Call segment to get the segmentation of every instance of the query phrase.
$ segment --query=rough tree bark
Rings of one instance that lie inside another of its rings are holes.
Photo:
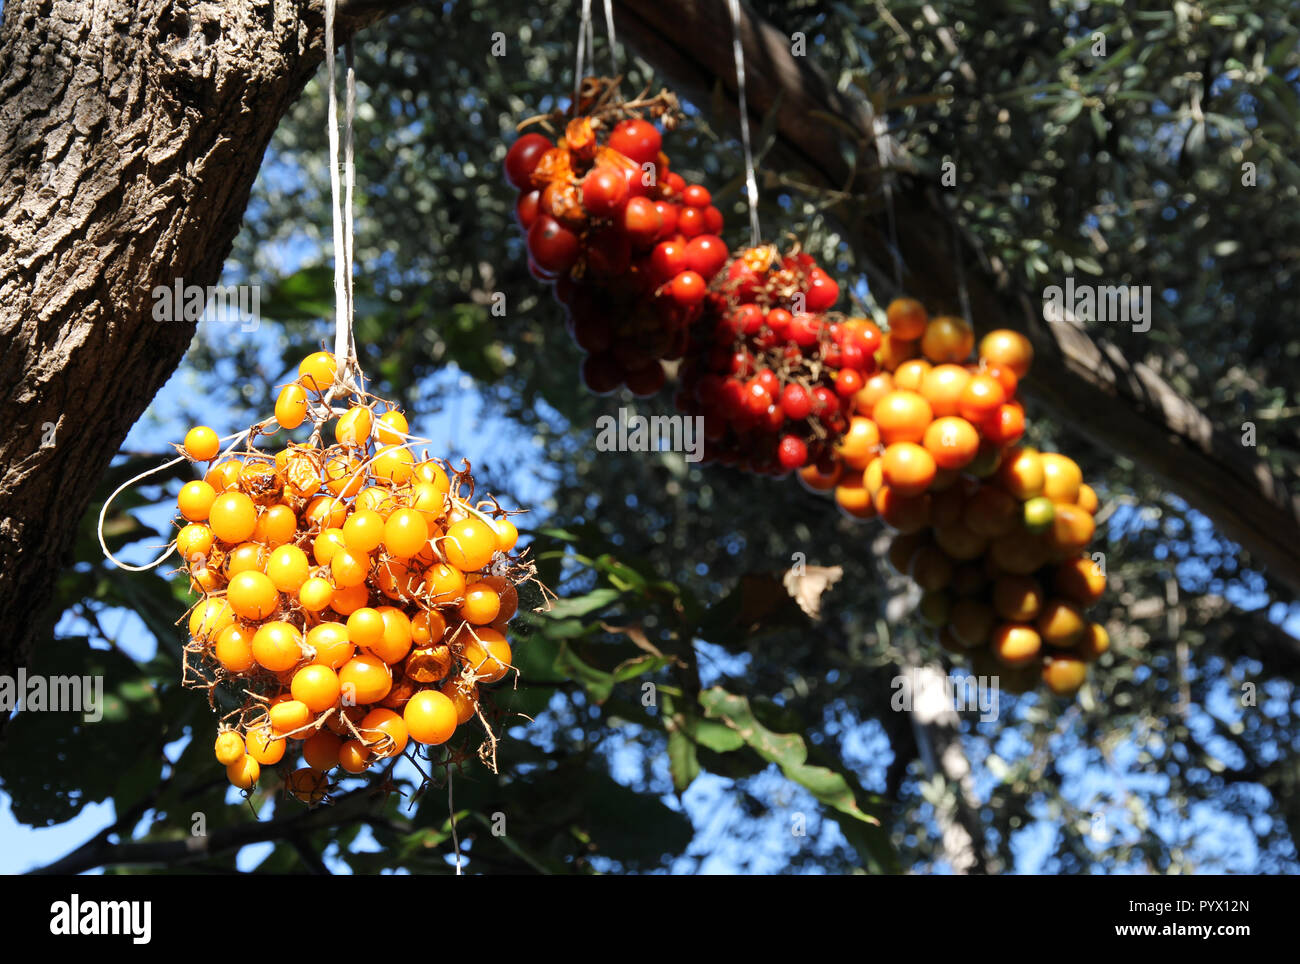
[[[973,318],[978,328],[1013,328],[1032,338],[1037,355],[1026,389],[1060,418],[1105,449],[1129,457],[1216,521],[1221,533],[1241,544],[1275,581],[1300,594],[1300,497],[1241,445],[1239,434],[1219,428],[1150,368],[1091,338],[1081,327],[1043,321],[1041,303],[1016,286],[1006,271],[965,241],[961,254]],[[856,156],[874,158],[872,109],[862,99],[838,92],[808,59],[791,56],[790,38],[759,16],[744,14],[741,29],[752,128],[758,124],[782,95],[773,155],[816,186],[879,195],[879,170],[873,166],[851,169],[840,148],[845,131],[822,118],[832,114],[858,132]],[[726,4],[696,0],[620,0],[617,6],[618,37],[631,44],[683,94],[703,104],[719,84],[734,104],[736,86],[731,44],[718,41],[732,32]],[[904,286],[931,304],[958,304],[958,273],[951,248],[951,221],[932,190],[907,181],[895,196],[899,246],[905,265]],[[893,265],[878,213],[842,204],[833,211],[856,250],[878,266]],[[894,284],[886,271],[873,281],[888,293]]]
[[[91,493],[129,429],[178,364],[194,333],[193,323],[152,321],[152,289],[176,281],[204,286],[216,283],[237,232],[267,144],[278,122],[323,60],[324,0],[144,0],[86,3],[81,0],[8,0],[0,27],[0,416],[6,428],[0,436],[0,626],[0,675],[25,662],[32,640],[48,633],[53,614],[43,613]],[[339,43],[404,1],[340,0],[336,26]]]

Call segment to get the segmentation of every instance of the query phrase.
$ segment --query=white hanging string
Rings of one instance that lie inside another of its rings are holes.
[[[114,556],[107,546],[104,536],[104,521],[110,505],[121,492],[141,480],[187,460],[186,456],[180,456],[154,468],[141,473],[121,484],[103,503],[98,517],[97,534],[103,555],[121,569],[134,572],[146,571],[155,568],[168,558],[177,545],[174,541],[169,542],[163,554],[148,564],[137,566],[126,563]]]
[[[604,9],[607,31],[612,75],[617,76],[619,69],[613,11],[612,0],[604,0]]]
[[[582,0],[581,13],[574,81],[574,91],[572,111],[574,115],[578,114],[582,83],[584,78],[585,64],[588,40],[592,33],[591,18],[591,0]]]
[[[348,326],[350,333],[354,316],[354,279],[353,264],[354,226],[354,188],[355,184],[354,131],[356,108],[356,82],[353,43],[349,41],[345,44],[346,84],[344,141],[345,198],[344,209],[345,224],[344,239],[346,254],[347,306]],[[355,355],[355,336],[350,334],[352,349]]]
[[[586,49],[594,67],[595,60],[594,31],[593,20],[589,15],[586,20]]]
[[[103,555],[121,569],[136,572],[147,571],[157,567],[168,558],[176,546],[175,540],[169,542],[164,553],[148,564],[137,566],[126,563],[114,556],[107,546],[104,536],[104,522],[111,504],[122,492],[141,480],[190,459],[184,454],[155,467],[138,474],[120,485],[102,504],[97,523],[97,536]],[[265,422],[258,425],[219,439],[220,442],[231,441],[229,445],[208,463],[217,464],[225,460],[238,444],[254,430],[266,426]]]
[[[751,230],[751,247],[757,247],[762,242],[758,210],[758,194],[749,125],[745,85],[744,54],[740,31],[740,13],[739,0],[727,0],[733,27],[733,51],[735,63],[741,136],[746,169],[746,188]]]
[[[346,173],[346,205],[341,201],[340,172],[340,152],[337,113],[334,25],[337,0],[326,0],[325,37],[328,91],[328,108],[327,129],[330,157],[331,206],[334,252],[334,272],[336,309],[335,356],[337,367],[335,387],[356,390],[352,373],[355,366],[355,347],[352,329],[351,295],[352,283],[352,191],[354,182],[352,148],[355,101],[355,76],[350,63],[346,74],[347,90],[345,128],[346,153],[343,161]]]
[[[453,768],[448,764],[447,771],[447,783],[450,827],[453,838],[453,846],[455,858],[456,876],[463,876],[462,857],[459,845],[456,816],[453,795]]]
[[[337,0],[326,0],[325,36],[329,111],[327,127],[330,152],[331,206],[335,264],[336,329],[334,354],[337,366],[335,385],[330,391],[331,396],[337,388],[357,390],[354,372],[359,373],[352,329],[353,307],[353,258],[352,254],[354,170],[353,153],[353,134],[355,115],[355,75],[351,43],[346,46],[347,59],[344,144],[345,200],[341,203],[338,126],[335,69],[334,23]],[[136,566],[121,561],[108,549],[103,532],[104,521],[111,504],[121,492],[141,480],[187,460],[184,455],[139,474],[119,486],[101,506],[97,528],[97,536],[104,556],[121,569],[137,572],[155,568],[167,559],[175,548],[175,541],[170,542],[161,556],[146,565]],[[222,460],[250,433],[249,429],[221,439],[234,441],[217,457]]]
[[[889,252],[893,261],[897,294],[903,294],[903,261],[898,241],[896,215],[893,198],[894,180],[895,174],[893,169],[887,124],[884,118],[877,115],[872,120],[873,133],[884,194],[887,223]]]
[[[966,282],[962,253],[962,241],[958,222],[954,214],[952,222],[953,238],[953,252],[958,290],[964,320],[969,324],[973,324],[970,311],[969,294]]]

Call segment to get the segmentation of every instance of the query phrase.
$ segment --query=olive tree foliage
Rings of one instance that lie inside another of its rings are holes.
[[[486,417],[466,433],[520,426],[476,473],[506,500],[524,477],[543,480],[550,494],[530,525],[543,580],[564,599],[548,615],[526,617],[517,646],[524,683],[506,703],[536,720],[510,728],[499,778],[472,767],[454,784],[472,869],[565,872],[595,869],[946,870],[941,816],[957,790],[925,775],[910,717],[894,708],[895,679],[913,659],[948,660],[908,612],[915,599],[887,572],[877,525],[840,519],[832,504],[795,486],[664,456],[596,451],[596,418],[625,406],[646,414],[671,411],[671,387],[653,402],[586,394],[559,306],[529,273],[500,166],[518,120],[552,109],[571,89],[577,18],[565,7],[467,2],[405,11],[368,30],[357,45],[357,342],[380,391],[403,400],[414,425],[481,395]],[[886,119],[910,170],[948,193],[963,229],[1032,292],[1061,277],[1150,285],[1158,298],[1150,332],[1111,328],[1094,334],[1155,368],[1222,426],[1252,425],[1250,440],[1278,473],[1295,480],[1295,294],[1297,43],[1281,3],[1210,11],[1190,5],[1051,4],[1002,10],[964,3],[811,4],[754,5],[844,90],[868,99]],[[1296,610],[1291,599],[1140,464],[1094,447],[1027,399],[1033,443],[1071,453],[1102,497],[1098,541],[1112,585],[1098,612],[1114,642],[1076,701],[1002,693],[997,720],[961,715],[988,869],[1293,871],[1297,868],[1296,644],[1281,626]],[[388,865],[443,872],[450,842],[445,791],[379,808],[345,787],[337,807],[308,813],[277,803],[270,823],[220,803],[222,776],[210,759],[211,717],[199,697],[176,686],[178,585],[104,570],[86,538],[59,597],[83,617],[123,604],[139,611],[160,645],[153,663],[131,668],[117,652],[95,651],[142,685],[119,692],[118,740],[137,727],[159,745],[191,732],[195,742],[174,762],[137,762],[124,783],[99,770],[96,728],[38,734],[13,725],[10,740],[57,740],[67,754],[89,753],[82,778],[49,777],[19,755],[0,762],[0,774],[28,822],[67,819],[87,800],[115,796],[120,815],[148,816],[134,846],[91,841],[84,864],[149,862],[178,835],[178,814],[198,796],[226,834],[210,863],[223,868],[245,842],[277,840],[267,869],[320,869],[320,852],[365,871]],[[264,285],[263,314],[282,326],[275,341],[199,336],[187,359],[209,392],[201,409],[229,409],[233,425],[271,407],[275,383],[322,338],[331,309],[324,90],[313,83],[276,132],[226,276]],[[856,312],[872,312],[880,266],[867,264],[826,212],[841,199],[776,165],[762,170],[762,222],[769,236],[793,235],[833,267]],[[698,99],[666,143],[674,168],[714,189],[734,245],[746,238],[739,148],[718,104]],[[812,620],[784,595],[780,576],[794,564],[843,569]],[[619,47],[627,93],[661,81]],[[139,523],[115,513],[119,542],[140,537]],[[381,853],[353,847],[361,827],[381,842]],[[502,838],[489,831],[494,812],[515,827]],[[773,125],[755,128],[761,166]],[[445,375],[451,365],[473,377],[472,389]],[[596,70],[609,69],[609,50],[597,43]],[[884,220],[882,197],[858,199]]]

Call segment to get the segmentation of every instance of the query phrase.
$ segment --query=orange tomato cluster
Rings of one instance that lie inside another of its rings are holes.
[[[1084,614],[1105,590],[1104,569],[1085,551],[1094,534],[1097,497],[1071,458],[1018,445],[1025,431],[1024,411],[1014,396],[1033,359],[1032,345],[1019,333],[998,329],[981,339],[974,362],[975,334],[963,319],[943,316],[931,319],[919,301],[901,297],[887,306],[888,327],[876,356],[882,368],[853,397],[855,413],[833,456],[799,471],[800,482],[811,491],[832,492],[840,509],[852,518],[879,518],[896,533],[889,553],[890,563],[922,588],[919,616],[948,651],[969,655],[978,669],[1000,674],[1009,688],[1024,691],[1040,678],[1054,693],[1069,696],[1083,684],[1088,665],[1110,646],[1106,630]]]
[[[516,206],[517,223],[526,231],[530,272],[539,279],[553,284],[556,298],[566,307],[568,332],[587,354],[582,367],[583,382],[596,394],[607,394],[624,385],[641,398],[655,394],[665,383],[663,362],[682,357],[691,323],[698,315],[710,281],[727,260],[728,252],[719,235],[724,221],[708,190],[671,171],[659,128],[633,111],[604,103],[595,116],[585,114],[569,119],[557,144],[537,132],[523,135],[510,147],[505,160],[506,179],[520,192]]]
[[[403,752],[409,743],[439,746],[479,712],[479,685],[501,681],[512,667],[506,625],[518,608],[517,584],[531,569],[512,554],[518,531],[494,499],[473,503],[473,479],[438,460],[413,456],[405,416],[379,398],[336,386],[337,366],[331,353],[319,352],[302,361],[297,381],[283,387],[272,418],[251,429],[245,449],[218,461],[220,445],[214,430],[200,426],[188,432],[182,449],[193,461],[211,463],[202,479],[185,483],[178,496],[178,544],[193,590],[203,596],[190,611],[187,682],[210,689],[232,683],[240,704],[223,722],[214,749],[232,784],[249,790],[263,768],[300,753],[304,765],[285,780],[291,794],[313,804],[325,797],[334,768],[356,775]],[[257,438],[295,429],[309,422],[310,439],[269,449],[255,448]],[[321,439],[331,421],[334,445]]]

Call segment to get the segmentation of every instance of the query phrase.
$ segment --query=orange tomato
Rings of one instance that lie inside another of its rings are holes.
[[[1082,658],[1089,661],[1094,661],[1110,649],[1110,641],[1108,633],[1102,625],[1094,622],[1090,622],[1080,640],[1076,645],[1075,652]]]
[[[959,403],[962,392],[972,377],[962,366],[955,364],[940,364],[926,372],[921,383],[920,391],[930,404],[935,417],[959,415]]]
[[[991,561],[1003,572],[1022,575],[1027,575],[1033,573],[1048,561],[1049,552],[1042,539],[1032,534],[1018,530],[1014,530],[1009,534],[993,540],[989,547]]]
[[[369,654],[363,654],[352,658],[339,672],[342,694],[346,705],[366,705],[375,703],[387,696],[392,687],[392,674],[389,666],[377,657]]]
[[[886,372],[893,372],[900,364],[918,355],[918,342],[914,340],[910,341],[900,339],[886,332],[882,338],[881,346],[875,356],[878,363]]]
[[[1053,588],[1061,596],[1083,606],[1089,606],[1096,602],[1105,591],[1106,577],[1099,564],[1089,557],[1084,556],[1058,564],[1053,572]]]
[[[867,378],[862,388],[857,391],[854,396],[854,404],[856,412],[865,413],[870,413],[877,401],[895,388],[892,374],[887,371],[879,371]]]
[[[935,542],[952,558],[961,561],[970,561],[982,556],[989,544],[988,538],[975,532],[960,522],[934,530]]]
[[[1086,484],[1081,484],[1077,501],[1078,506],[1094,516],[1099,506],[1099,499],[1094,489],[1090,486]]]
[[[471,628],[467,626],[455,637],[461,644],[461,658],[474,674],[478,681],[492,683],[501,680],[511,669],[511,647],[503,634],[488,627]]]
[[[953,562],[945,553],[935,546],[923,546],[915,552],[910,563],[909,574],[914,582],[925,591],[933,591],[943,589],[951,582],[953,574]]]
[[[369,600],[369,589],[367,584],[363,583],[354,586],[338,588],[334,590],[329,602],[329,608],[340,615],[349,616],[358,609],[366,605]]]
[[[973,648],[984,645],[988,641],[997,620],[994,610],[987,602],[973,598],[967,597],[958,599],[953,603],[948,626],[958,641],[968,648]]]
[[[1007,400],[1006,392],[1001,384],[990,375],[981,373],[972,376],[962,391],[959,400],[959,414],[970,421],[979,424],[983,422],[996,412]]]
[[[1045,479],[1043,463],[1040,453],[1031,448],[1018,446],[1007,451],[1003,457],[997,475],[999,483],[1015,498],[1024,501],[1042,494]]]
[[[1004,665],[1013,668],[1027,666],[1037,658],[1041,650],[1042,642],[1038,633],[1032,626],[1018,623],[1004,623],[994,629],[991,638],[991,650],[996,659]]]
[[[397,756],[405,749],[408,741],[407,728],[402,716],[390,709],[380,708],[370,711],[361,721],[358,729],[371,753],[386,758]]]
[[[890,445],[897,442],[921,442],[933,416],[930,405],[921,394],[913,391],[896,389],[879,400],[872,410],[872,418],[877,424],[883,444]]]
[[[1058,503],[1068,503],[1073,504],[1077,501],[1082,483],[1082,475],[1079,466],[1071,459],[1057,453],[1041,453],[1041,459],[1044,475],[1043,494]]]
[[[1077,552],[1085,547],[1091,539],[1095,530],[1095,523],[1091,514],[1076,505],[1057,503],[1054,507],[1054,518],[1047,537],[1049,546],[1058,552],[1067,553]]]
[[[954,485],[932,495],[931,510],[931,524],[936,528],[949,527],[961,521],[969,497],[964,486],[960,485]]]
[[[306,645],[314,651],[313,664],[327,667],[333,670],[338,670],[356,654],[356,645],[349,639],[346,625],[338,622],[327,621],[318,623],[309,630],[306,637]]]
[[[972,329],[963,319],[952,316],[941,316],[929,321],[921,338],[920,348],[924,357],[935,364],[964,362],[970,355],[974,347],[974,334]]]
[[[891,301],[885,310],[890,333],[900,340],[912,341],[921,337],[926,329],[928,314],[923,305],[915,299],[907,297],[900,297]]]
[[[887,560],[894,569],[901,574],[906,574],[910,572],[911,562],[920,549],[929,544],[929,538],[927,534],[919,532],[910,534],[898,534],[894,536],[887,551]]]
[[[318,351],[306,357],[299,365],[299,382],[308,390],[322,393],[329,389],[333,383],[337,372],[337,363],[333,354],[325,351]]]
[[[896,388],[914,391],[920,391],[925,376],[932,369],[930,363],[922,359],[911,359],[900,364],[894,372],[893,377]]]
[[[876,513],[870,492],[863,483],[850,476],[834,488],[834,498],[837,506],[846,516],[856,519],[865,519],[874,517]]]
[[[1015,373],[1018,379],[1023,379],[1030,369],[1034,355],[1032,344],[1023,334],[1007,329],[999,329],[984,335],[979,344],[979,357],[991,365],[1006,368]]]
[[[1069,601],[1053,598],[1044,605],[1034,623],[1043,641],[1055,647],[1066,648],[1074,646],[1083,636],[1086,625],[1079,608]]]
[[[900,495],[906,497],[916,496],[926,491],[935,477],[936,461],[926,448],[911,442],[897,442],[887,447],[882,457],[882,473],[884,481]]]
[[[954,567],[951,589],[959,595],[972,595],[983,590],[988,580],[981,566],[975,562],[968,562]]]
[[[1025,418],[1023,406],[1018,402],[1013,401],[1005,403],[980,423],[980,431],[986,439],[1000,446],[1011,445],[1017,442],[1023,437],[1025,430]]]
[[[258,664],[273,672],[282,672],[290,669],[302,659],[302,637],[298,629],[288,622],[274,621],[264,623],[254,632],[251,644],[251,651]]]
[[[343,742],[339,736],[322,728],[303,741],[303,757],[308,766],[319,772],[328,771],[339,764],[340,752]]]
[[[291,691],[294,698],[314,713],[324,712],[334,706],[340,696],[341,686],[337,674],[328,666],[312,663],[296,671],[291,684]]]
[[[382,631],[378,639],[362,647],[366,651],[378,657],[388,664],[396,664],[406,656],[412,647],[414,639],[412,621],[402,610],[391,606],[382,606],[376,610],[381,616]]]
[[[1019,380],[1014,371],[1008,368],[995,365],[991,365],[985,369],[985,373],[997,381],[1003,389],[1007,400],[1013,399],[1018,387]]]
[[[933,628],[943,627],[949,620],[952,607],[952,595],[941,590],[927,592],[922,595],[917,607],[917,612],[922,623]]]
[[[1087,674],[1087,663],[1081,659],[1071,656],[1059,656],[1053,655],[1045,661],[1042,671],[1042,679],[1051,691],[1059,696],[1071,696],[1082,686]]]
[[[968,501],[963,514],[963,521],[972,531],[990,538],[1000,537],[1012,531],[1020,519],[1021,511],[1020,505],[1007,491],[994,486],[982,485]]]
[[[873,419],[863,416],[854,416],[850,421],[848,429],[836,444],[836,455],[850,469],[862,470],[877,456],[880,439],[879,429]],[[815,466],[810,466],[801,471],[811,468],[816,471]]]
[[[1037,618],[1043,603],[1043,591],[1037,580],[1031,576],[1009,574],[998,577],[993,584],[992,595],[993,605],[999,616],[1011,622],[1031,622]]]
[[[944,416],[934,420],[924,429],[923,444],[940,468],[956,470],[963,468],[972,462],[979,451],[980,441],[978,432],[968,420],[957,416]]]
[[[840,461],[836,460],[829,472],[823,472],[817,464],[806,465],[795,474],[801,486],[807,490],[814,493],[829,491],[835,487],[842,475],[844,466]]]
[[[407,703],[403,712],[404,721],[411,739],[426,745],[440,745],[450,739],[458,724],[458,711],[451,698],[438,691],[424,690],[415,694]]]
[[[876,493],[873,500],[876,508],[885,524],[896,531],[905,533],[918,532],[930,524],[931,497],[928,493],[911,497],[901,495],[887,485],[881,487]]]

